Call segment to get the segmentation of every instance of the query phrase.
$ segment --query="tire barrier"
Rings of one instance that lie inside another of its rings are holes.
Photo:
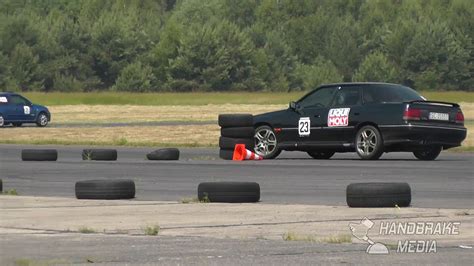
[[[260,187],[258,183],[252,182],[205,182],[199,184],[198,189],[198,199],[201,201],[217,202],[234,203],[245,203],[258,202],[260,199]]]
[[[118,199],[130,199],[135,197],[135,185],[134,181],[126,179],[121,180],[94,180],[80,181],[75,184],[75,194],[77,199],[105,199],[109,200]]]
[[[58,154],[57,150],[53,149],[23,149],[21,153],[21,159],[24,161],[57,161],[58,155]]]
[[[85,160],[107,161],[113,161],[117,160],[118,155],[117,154],[117,150],[113,149],[84,149],[82,153],[82,159]]]
[[[146,156],[148,160],[179,160],[180,153],[179,149],[173,148],[166,148],[164,149],[160,149],[147,154]]]
[[[411,200],[411,189],[408,183],[353,183],[348,185],[346,191],[346,199],[348,207],[396,207],[394,206],[402,207],[406,207],[410,206]]]
[[[244,144],[248,150],[253,151],[255,143],[254,138],[255,131],[253,127],[253,116],[250,114],[221,114],[218,118],[218,123],[221,128],[221,136],[219,140],[219,146],[220,150],[219,155],[221,159],[232,160],[233,154],[236,144]]]

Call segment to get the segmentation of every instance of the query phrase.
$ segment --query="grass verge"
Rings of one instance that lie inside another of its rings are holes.
[[[16,189],[11,189],[1,192],[0,193],[2,195],[12,195],[16,196],[18,195],[18,191],[17,193]]]
[[[88,227],[82,226],[84,227],[80,227],[78,230],[78,232],[85,234],[89,234],[96,233],[96,230],[93,229]]]
[[[342,234],[331,236],[319,238],[315,236],[311,235],[306,235],[300,234],[293,232],[287,232],[282,236],[283,240],[288,241],[299,241],[316,242],[320,243],[337,244],[348,243],[352,243],[352,239],[351,235],[347,234]]]
[[[143,229],[145,235],[154,236],[158,235],[160,230],[160,226],[158,225],[154,225],[150,226],[147,226],[144,228]]]

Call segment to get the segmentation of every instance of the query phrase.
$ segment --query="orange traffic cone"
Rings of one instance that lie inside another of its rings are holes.
[[[263,157],[262,157],[258,155],[253,152],[246,149],[244,144],[236,144],[235,147],[233,155],[233,160],[241,161],[244,160],[263,160]]]

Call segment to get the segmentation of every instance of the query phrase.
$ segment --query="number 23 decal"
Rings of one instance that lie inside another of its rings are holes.
[[[310,134],[311,122],[309,117],[302,117],[299,119],[298,126],[298,130],[299,136],[309,136]]]

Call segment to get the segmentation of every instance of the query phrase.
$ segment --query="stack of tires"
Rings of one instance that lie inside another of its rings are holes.
[[[254,149],[254,137],[255,131],[253,125],[253,115],[249,114],[221,114],[218,118],[218,123],[221,128],[221,136],[219,140],[219,144],[220,150],[219,154],[220,158],[227,160],[232,160],[233,154],[234,149],[236,144],[245,144],[247,149],[253,151]]]

